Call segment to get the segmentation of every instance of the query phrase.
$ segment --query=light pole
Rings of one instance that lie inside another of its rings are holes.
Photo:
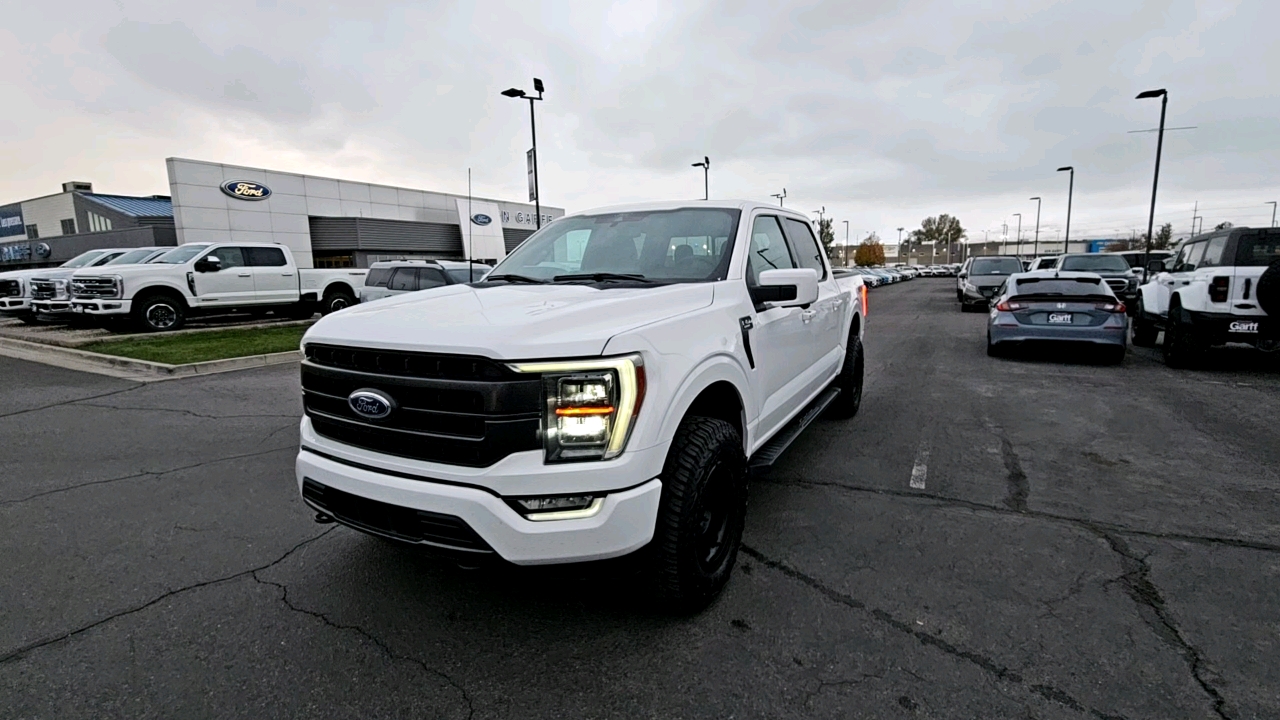
[[[899,234],[898,247],[898,253],[900,257],[903,255],[902,248],[902,233],[904,229],[903,227],[898,227],[897,230]],[[908,263],[909,261],[909,252],[908,254]]]
[[[704,156],[704,161],[700,163],[693,163],[692,167],[702,167],[704,170],[704,200],[709,200],[709,178],[708,180],[710,163],[709,157]]]
[[[1033,249],[1033,258],[1038,257],[1038,236],[1040,220],[1040,211],[1042,202],[1040,197],[1032,197],[1031,200],[1036,200],[1037,202],[1036,224],[1035,229],[1035,237]]]
[[[849,232],[849,223],[848,219],[843,221],[846,231],[846,239],[844,245],[843,260],[843,264],[846,268],[848,265]]]
[[[783,188],[782,192],[779,194],[774,194],[770,197],[778,198],[780,207],[783,206],[783,202],[787,196],[786,189],[787,188]]]
[[[533,82],[534,89],[538,94],[537,98],[526,94],[522,89],[510,88],[500,93],[506,97],[528,99],[530,104],[531,133],[532,137],[532,148],[531,152],[533,183],[532,193],[535,204],[536,222],[538,230],[541,226],[540,195],[538,188],[537,154],[536,141],[536,126],[534,110],[534,101],[543,101],[544,83],[539,79],[534,77]]]
[[[1149,261],[1153,240],[1154,212],[1155,212],[1162,144],[1167,104],[1167,91],[1163,89],[1145,91],[1139,94],[1135,99],[1146,99],[1158,97],[1162,98],[1160,119],[1151,204],[1150,208],[1148,230],[1142,267],[1145,276],[1147,265]]]
[[[1271,227],[1276,227],[1276,215],[1277,201],[1270,201],[1263,204],[1271,204],[1273,207],[1273,214],[1271,223]]]
[[[1016,244],[1017,250],[1014,252],[1020,256],[1020,247],[1021,239],[1020,230],[1021,226],[1022,214],[1020,213],[1014,213],[1014,215],[1018,217],[1018,223],[1016,233]],[[1007,243],[1006,245],[1006,254],[1007,252]]]
[[[1058,169],[1059,172],[1066,171],[1070,173],[1068,205],[1066,227],[1065,233],[1066,239],[1066,243],[1069,244],[1069,238],[1071,209],[1073,192],[1074,178],[1074,168],[1071,166],[1066,166]],[[1065,243],[1063,253],[1067,252]]]

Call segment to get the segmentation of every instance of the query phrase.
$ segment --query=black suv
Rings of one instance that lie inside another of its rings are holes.
[[[1126,259],[1118,254],[1090,254],[1074,253],[1060,256],[1053,269],[1065,271],[1087,272],[1099,275],[1108,285],[1116,296],[1126,304],[1128,314],[1134,315],[1138,295],[1139,275]]]

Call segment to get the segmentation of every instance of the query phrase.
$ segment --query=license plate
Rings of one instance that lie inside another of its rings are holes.
[[[1051,324],[1071,324],[1073,320],[1073,315],[1070,313],[1052,313],[1048,315],[1048,322]]]
[[[1229,324],[1229,331],[1235,333],[1253,333],[1255,334],[1259,332],[1259,323],[1255,321],[1235,321]]]

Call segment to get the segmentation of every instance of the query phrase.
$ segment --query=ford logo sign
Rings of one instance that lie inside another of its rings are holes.
[[[485,214],[477,213],[471,217],[471,221],[476,225],[485,226],[489,225],[492,221],[491,217]]]
[[[360,389],[351,393],[348,398],[348,404],[357,415],[369,419],[383,419],[391,413],[395,406],[394,402],[391,398],[377,390],[367,389]]]
[[[222,192],[231,197],[243,200],[263,200],[270,196],[272,191],[266,186],[255,182],[234,180],[225,182],[221,186]]]

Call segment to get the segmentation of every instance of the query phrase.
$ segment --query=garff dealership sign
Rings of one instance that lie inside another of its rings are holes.
[[[10,209],[0,210],[0,237],[4,237],[16,235],[24,235],[26,232],[20,207],[16,206]]]
[[[254,201],[263,200],[271,195],[271,190],[266,186],[256,182],[232,180],[222,184],[220,188],[224,194],[237,199]]]

